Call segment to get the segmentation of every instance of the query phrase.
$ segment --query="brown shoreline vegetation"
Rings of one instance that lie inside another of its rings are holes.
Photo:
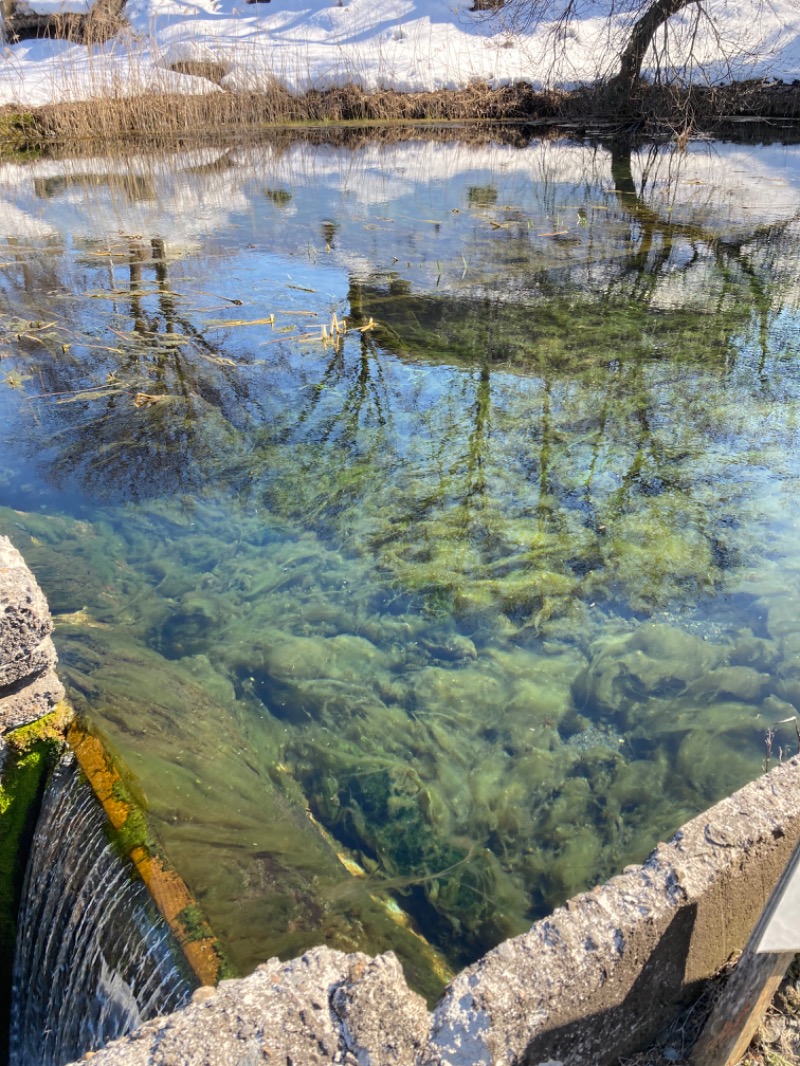
[[[753,81],[714,87],[677,88],[642,85],[635,95],[622,97],[607,86],[538,91],[525,83],[497,89],[476,83],[463,90],[411,93],[386,90],[368,93],[354,84],[295,97],[277,83],[266,93],[211,92],[197,95],[169,95],[159,92],[133,97],[122,96],[24,109],[11,106],[0,108],[0,158],[30,154],[75,154],[102,146],[106,151],[150,144],[201,143],[223,140],[306,136],[344,144],[361,143],[365,137],[394,140],[409,136],[439,137],[447,125],[461,126],[461,134],[478,141],[497,138],[496,126],[509,126],[506,137],[528,140],[531,130],[561,129],[576,136],[675,139],[698,133],[742,136],[744,125],[761,123],[774,126],[774,137],[789,137],[795,124],[800,132],[800,81],[790,84]],[[217,82],[221,74],[214,64],[182,65],[177,71]]]

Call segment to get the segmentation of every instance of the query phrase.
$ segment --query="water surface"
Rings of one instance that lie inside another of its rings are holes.
[[[565,141],[475,145],[419,141],[348,148],[312,145],[1,167],[0,527],[24,553],[51,601],[64,679],[78,708],[118,755],[167,852],[203,905],[238,970],[315,944],[397,950],[416,985],[432,995],[444,976],[579,890],[641,858],[682,822],[798,747],[793,723],[800,701],[798,438],[800,391],[797,357],[800,149],[704,143],[627,152]]]

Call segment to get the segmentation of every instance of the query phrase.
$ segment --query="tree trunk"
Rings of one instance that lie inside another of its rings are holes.
[[[642,63],[655,34],[668,19],[692,3],[700,3],[702,0],[655,0],[638,19],[632,29],[626,45],[621,54],[619,70],[609,85],[621,94],[630,95],[640,79]]]

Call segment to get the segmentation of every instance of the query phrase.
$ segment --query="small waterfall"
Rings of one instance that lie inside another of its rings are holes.
[[[141,1021],[177,1008],[188,1000],[193,987],[184,972],[181,949],[155,907],[146,888],[108,842],[106,816],[90,788],[80,776],[71,754],[58,765],[46,794],[25,879],[14,961],[10,1037],[10,1066],[61,1066],[131,1030]]]

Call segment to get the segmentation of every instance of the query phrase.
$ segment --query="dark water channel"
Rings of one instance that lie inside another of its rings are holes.
[[[321,942],[348,949],[395,948],[418,987],[433,993],[444,976],[579,890],[641,858],[684,820],[762,771],[770,727],[773,761],[797,748],[794,718],[800,708],[799,432],[800,148],[706,144],[629,152],[557,140],[518,146],[416,142],[351,149],[303,145],[0,168],[0,529],[21,548],[51,600],[63,675],[75,704],[118,755],[170,857],[198,897],[238,969]]]

